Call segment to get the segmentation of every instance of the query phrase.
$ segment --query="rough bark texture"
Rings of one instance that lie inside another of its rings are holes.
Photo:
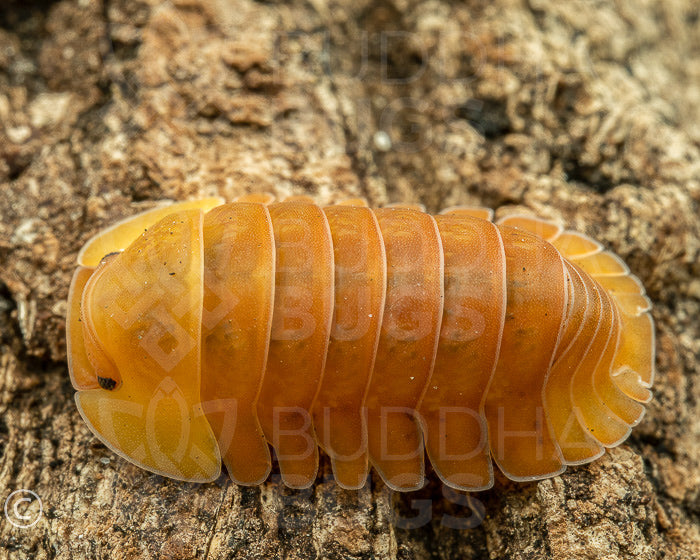
[[[39,494],[44,513],[33,528],[16,528],[0,513],[0,558],[606,558],[697,558],[699,550],[698,361],[700,354],[700,13],[696,0],[499,1],[311,0],[286,3],[221,0],[76,0],[8,1],[0,9],[0,499],[23,487]],[[470,508],[434,480],[417,495],[393,496],[376,477],[363,492],[340,492],[330,481],[325,459],[317,485],[305,493],[286,490],[277,477],[257,488],[241,488],[226,481],[202,486],[183,484],[145,473],[118,458],[95,440],[76,412],[65,361],[65,299],[78,248],[95,230],[164,199],[180,199],[215,193],[228,197],[256,190],[314,194],[322,204],[361,194],[377,205],[398,201],[421,201],[432,211],[461,202],[507,210],[517,206],[564,222],[601,240],[624,258],[649,290],[657,326],[658,376],[647,415],[626,443],[592,464],[540,483],[517,484],[498,478],[494,489],[475,495]],[[486,512],[483,522],[463,527],[470,509]]]

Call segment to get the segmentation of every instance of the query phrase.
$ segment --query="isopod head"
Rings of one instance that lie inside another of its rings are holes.
[[[87,243],[79,257],[80,266],[75,273],[69,294],[68,337],[69,366],[79,411],[92,431],[112,450],[145,469],[177,479],[201,482],[214,480],[219,476],[221,460],[218,445],[201,406],[201,339],[203,267],[202,211],[220,203],[218,198],[171,210],[157,210],[127,221],[101,233]]]

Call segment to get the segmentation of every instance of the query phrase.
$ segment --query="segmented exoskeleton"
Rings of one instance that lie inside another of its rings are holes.
[[[493,485],[492,460],[512,480],[535,480],[559,474],[569,465],[587,463],[624,440],[643,414],[654,372],[654,328],[643,287],[621,260],[587,237],[535,218],[511,215],[494,224],[490,210],[459,207],[433,216],[412,205],[371,209],[360,199],[322,208],[303,196],[276,203],[267,195],[248,195],[226,205],[219,198],[180,203],[142,213],[98,234],[82,249],[69,296],[68,337],[70,371],[80,412],[96,436],[118,454],[148,470],[178,479],[203,482],[218,478],[222,460],[234,482],[257,485],[266,479],[271,469],[270,445],[275,451],[284,483],[295,488],[311,485],[318,470],[317,444],[330,456],[336,481],[344,488],[361,488],[372,465],[392,489],[413,490],[424,484],[424,450],[443,482],[462,490],[481,490]]]

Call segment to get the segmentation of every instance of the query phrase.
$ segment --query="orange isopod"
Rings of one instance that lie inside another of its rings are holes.
[[[414,490],[423,486],[425,454],[444,483],[459,490],[485,490],[494,484],[492,461],[512,480],[532,481],[560,474],[567,466],[588,463],[623,441],[642,417],[654,376],[654,330],[645,290],[622,261],[593,240],[552,223],[521,215],[507,217],[494,224],[490,209],[455,207],[434,216],[411,204],[371,210],[362,199],[322,208],[306,196],[275,203],[271,195],[255,194],[228,203],[216,198],[178,203],[144,212],[99,233],[82,248],[70,291],[67,324],[69,369],[80,413],[96,436],[118,455],[147,470],[180,480],[207,482],[219,478],[222,460],[233,481],[246,485],[260,484],[270,475],[272,446],[285,484],[296,489],[311,486],[318,472],[318,446],[329,455],[337,484],[348,489],[362,488],[372,465],[391,489]]]

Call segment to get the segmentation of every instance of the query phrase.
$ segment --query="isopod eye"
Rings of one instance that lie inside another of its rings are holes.
[[[99,386],[104,389],[110,391],[115,389],[117,384],[116,380],[111,378],[98,376],[97,378]]]
[[[177,479],[204,482],[216,479],[220,472],[220,453],[210,426],[203,413],[200,394],[200,358],[203,279],[202,212],[198,209],[175,212],[149,227],[147,233],[140,235],[123,251],[106,255],[96,268],[80,267],[75,275],[72,289],[69,328],[71,347],[71,377],[78,392],[76,398],[79,411],[94,434],[116,453],[145,469]]]

